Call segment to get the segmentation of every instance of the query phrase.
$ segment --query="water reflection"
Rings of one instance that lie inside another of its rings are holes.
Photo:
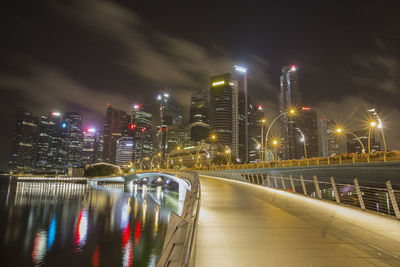
[[[0,255],[6,262],[6,266],[26,266],[32,265],[39,266],[43,265],[48,266],[58,265],[71,266],[107,266],[111,265],[136,266],[146,266],[153,265],[158,259],[161,253],[164,236],[166,232],[170,211],[178,209],[177,193],[159,187],[155,188],[133,185],[133,193],[124,193],[122,184],[105,185],[92,188],[83,184],[19,182],[5,186],[0,186],[0,195],[5,196],[0,210],[2,215],[0,219],[4,227],[0,227],[0,240],[2,248]]]

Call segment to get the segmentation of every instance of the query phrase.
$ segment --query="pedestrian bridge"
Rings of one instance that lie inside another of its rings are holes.
[[[186,192],[191,190],[191,186],[190,182],[186,179],[177,177],[177,176],[171,174],[158,172],[146,172],[142,173],[132,174],[114,177],[106,177],[90,179],[89,184],[93,185],[97,185],[98,182],[123,182],[125,186],[124,186],[126,190],[132,192],[133,185],[135,181],[139,181],[145,179],[150,183],[152,183],[158,179],[168,179],[173,181],[177,183],[179,188],[179,200],[184,201]]]
[[[295,193],[282,189],[272,188],[273,178],[271,178],[271,186],[266,185],[262,186],[245,179],[218,178],[214,176],[200,175],[200,181],[202,193],[197,239],[196,266],[400,266],[400,221],[394,218],[343,204],[338,204],[333,201],[316,199],[302,193]]]

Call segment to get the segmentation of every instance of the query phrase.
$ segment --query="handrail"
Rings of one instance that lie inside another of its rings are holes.
[[[157,266],[194,266],[195,256],[195,251],[197,236],[197,229],[200,207],[201,191],[198,173],[194,172],[173,171],[169,170],[167,172],[188,180],[191,182],[191,190],[186,192],[184,205],[181,216],[171,211],[171,216],[169,222],[161,256]]]

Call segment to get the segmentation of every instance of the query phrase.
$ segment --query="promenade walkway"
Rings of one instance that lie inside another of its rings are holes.
[[[317,200],[294,194],[259,186],[205,176],[200,176],[202,195],[199,224],[196,261],[196,266],[351,266],[400,266],[400,221],[353,208]]]

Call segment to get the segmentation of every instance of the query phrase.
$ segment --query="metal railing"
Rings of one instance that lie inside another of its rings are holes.
[[[198,218],[199,214],[200,206],[201,192],[198,174],[195,172],[168,171],[169,174],[173,174],[181,178],[189,180],[191,184],[191,191],[187,191],[181,216],[172,211],[171,214],[161,256],[157,266],[194,266],[196,247]]]
[[[304,159],[298,159],[277,161],[261,162],[257,163],[241,164],[230,165],[210,166],[199,167],[193,169],[200,170],[224,170],[243,169],[266,168],[291,167],[311,166],[328,165],[334,165],[368,163],[387,162],[391,162],[400,161],[400,152],[396,151],[389,152],[382,152],[378,152],[371,154],[350,154],[340,155],[328,157],[319,157]]]
[[[400,201],[400,191],[393,189],[390,181],[387,181],[385,187],[360,185],[357,177],[350,183],[336,183],[334,177],[330,177],[330,181],[319,181],[316,176],[306,179],[301,175],[298,177],[288,176],[290,177],[271,175],[267,173],[262,173],[234,171],[227,171],[219,170],[217,171],[199,171],[200,174],[207,175],[236,180],[286,191],[300,194],[317,199],[334,201],[339,204],[344,204],[358,207],[364,210],[368,210],[395,217],[400,219],[400,214],[398,204]]]

